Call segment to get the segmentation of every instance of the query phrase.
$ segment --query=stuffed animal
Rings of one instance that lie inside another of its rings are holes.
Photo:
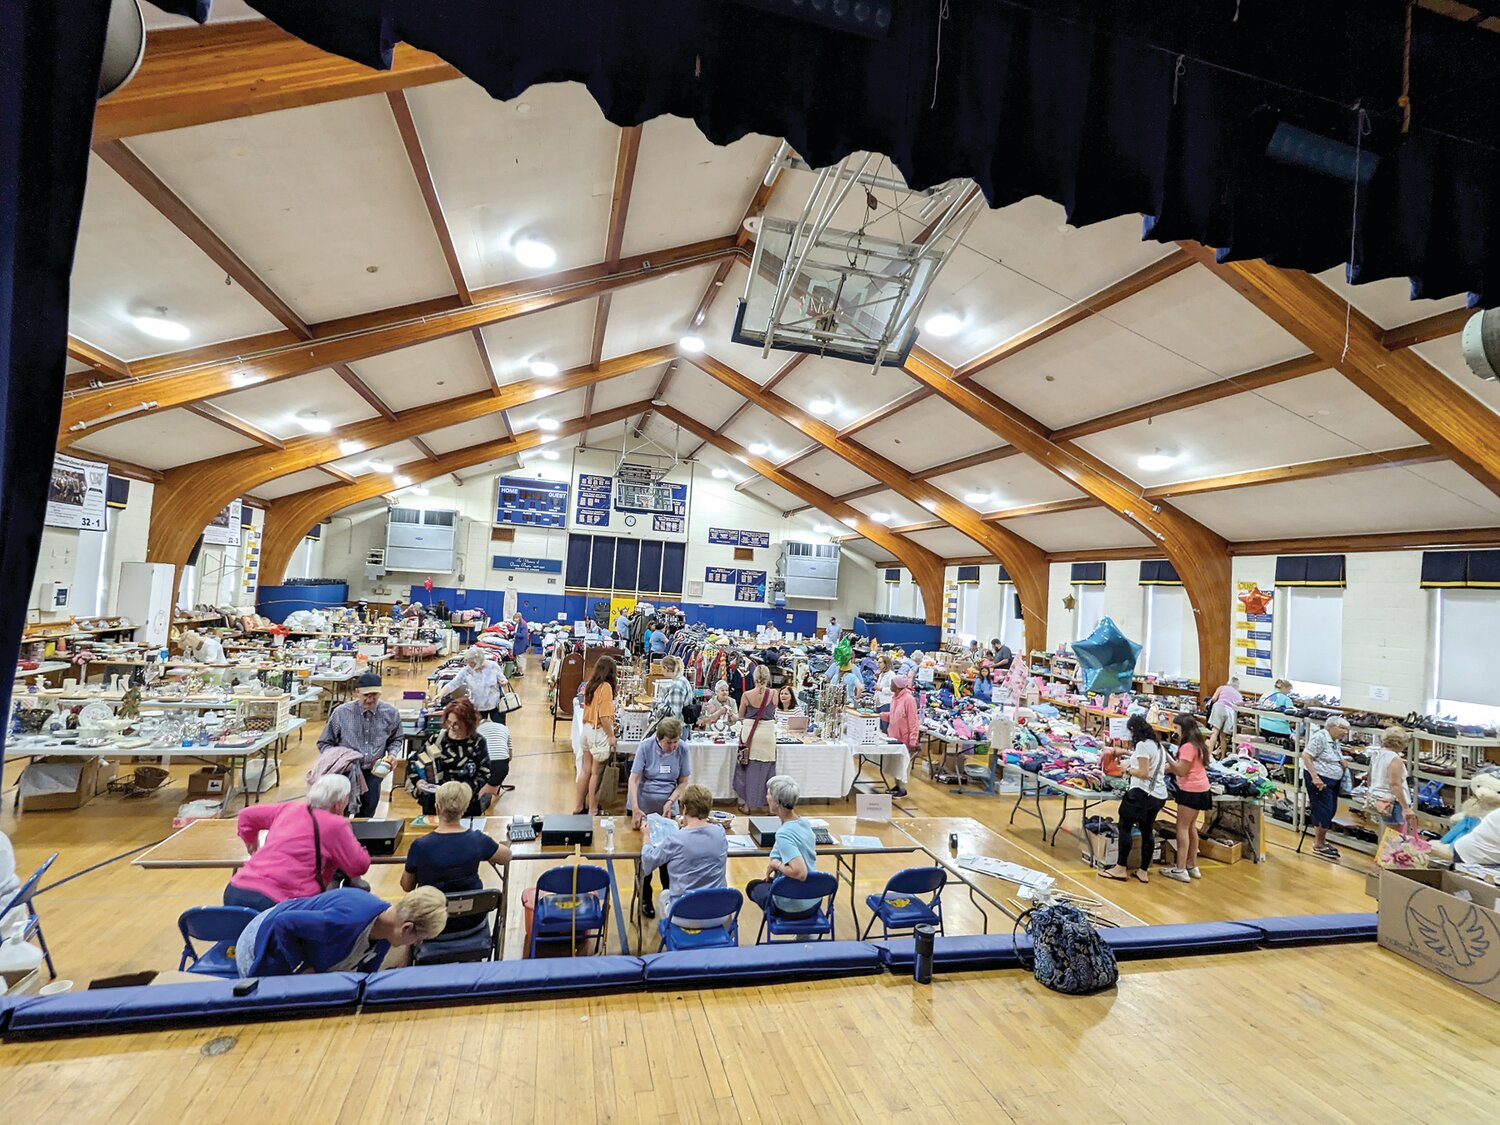
[[[1487,815],[1500,809],[1500,768],[1485,767],[1476,772],[1471,778],[1468,798],[1451,819],[1452,827],[1439,841],[1433,843],[1432,850],[1434,857],[1446,863],[1453,862],[1452,844],[1474,829]]]

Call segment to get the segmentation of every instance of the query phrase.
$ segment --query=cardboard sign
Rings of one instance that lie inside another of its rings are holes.
[[[860,793],[856,795],[856,819],[888,823],[892,818],[892,798],[890,794]]]
[[[1111,741],[1118,740],[1127,740],[1129,736],[1127,723],[1128,719],[1124,716],[1111,716],[1108,721],[1108,736]]]

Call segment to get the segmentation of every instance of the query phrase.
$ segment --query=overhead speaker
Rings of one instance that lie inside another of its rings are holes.
[[[1478,312],[1466,322],[1461,337],[1462,352],[1471,370],[1482,379],[1500,380],[1500,310],[1491,309]]]
[[[111,0],[106,27],[106,37],[97,98],[104,100],[129,82],[137,72],[144,56],[146,36],[144,19],[137,0]]]

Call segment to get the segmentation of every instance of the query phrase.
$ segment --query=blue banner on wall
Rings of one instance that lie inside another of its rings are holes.
[[[767,573],[763,571],[739,570],[735,576],[737,602],[764,602],[766,593]]]
[[[562,561],[553,559],[510,556],[497,555],[492,557],[492,569],[523,572],[558,574],[562,573]]]
[[[736,584],[738,571],[734,568],[716,567],[708,567],[705,571],[705,582],[712,584],[724,584],[729,585]]]
[[[709,544],[756,548],[768,548],[770,544],[770,533],[735,529],[715,528],[710,527],[708,537]]]
[[[500,477],[498,486],[495,523],[528,526],[565,527],[569,486],[565,483],[524,478]]]
[[[613,478],[605,475],[580,474],[578,478],[577,499],[575,521],[578,526],[599,527],[610,526],[610,505],[613,488]]]
[[[684,532],[684,521],[682,517],[677,515],[665,515],[657,514],[653,516],[652,525],[653,532],[680,534]]]

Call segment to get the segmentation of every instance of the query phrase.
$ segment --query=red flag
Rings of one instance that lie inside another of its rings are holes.
[[[433,581],[430,576],[425,579],[424,586],[425,590],[429,593],[433,590]]]

